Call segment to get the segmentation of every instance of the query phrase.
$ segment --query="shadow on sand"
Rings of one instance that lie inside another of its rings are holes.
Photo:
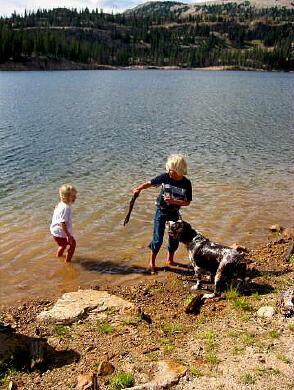
[[[32,337],[17,333],[10,329],[0,334],[0,358],[2,362],[1,370],[4,371],[13,367],[19,370],[32,370],[37,369],[43,372],[49,369],[58,368],[79,361],[80,357],[80,354],[73,350],[66,350],[58,351],[48,344],[47,340],[44,338]]]

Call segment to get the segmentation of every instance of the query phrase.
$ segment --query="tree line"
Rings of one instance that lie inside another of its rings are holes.
[[[202,6],[201,11],[185,17],[178,11],[173,13],[168,3],[162,2],[160,12],[156,12],[151,8],[157,3],[151,3],[150,9],[141,9],[141,13],[107,14],[97,9],[90,12],[88,8],[81,10],[60,8],[51,10],[39,10],[35,12],[25,12],[23,16],[14,13],[8,18],[0,18],[0,62],[4,63],[10,61],[19,62],[41,57],[58,60],[64,59],[86,64],[95,64],[119,66],[130,66],[135,65],[197,67],[224,65],[240,67],[261,68],[269,70],[293,70],[293,45],[293,10],[284,8],[257,9],[246,2],[240,4],[230,3],[223,5]]]

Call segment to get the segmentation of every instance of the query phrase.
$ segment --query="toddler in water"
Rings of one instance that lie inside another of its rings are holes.
[[[60,201],[56,207],[53,214],[52,221],[50,227],[50,231],[55,241],[59,247],[58,248],[56,253],[56,257],[61,257],[66,249],[67,245],[70,245],[66,255],[65,262],[70,262],[74,253],[76,245],[76,242],[72,234],[72,224],[71,209],[70,205],[76,201],[77,190],[70,184],[63,184],[59,189],[59,193]]]

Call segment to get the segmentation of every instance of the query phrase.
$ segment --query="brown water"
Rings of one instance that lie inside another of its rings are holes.
[[[133,186],[164,171],[166,156],[171,152],[184,152],[189,160],[189,176],[193,185],[193,203],[182,211],[182,217],[212,240],[229,245],[236,242],[250,247],[267,239],[269,225],[277,223],[286,227],[293,226],[293,117],[290,104],[293,93],[293,75],[247,72],[165,72],[155,71],[97,72],[0,72],[0,141],[0,207],[1,302],[12,303],[27,297],[58,295],[62,292],[97,285],[135,283],[150,276],[144,274],[149,255],[148,244],[152,235],[154,204],[158,189],[150,189],[143,192],[136,202],[129,224],[123,227]],[[78,189],[78,198],[73,208],[74,235],[77,241],[76,253],[71,264],[65,264],[55,257],[56,246],[49,234],[49,224],[57,198],[58,187],[65,182],[73,182]],[[182,246],[177,253],[177,260],[188,262],[185,250]],[[165,250],[163,247],[158,258],[158,266],[164,265]]]

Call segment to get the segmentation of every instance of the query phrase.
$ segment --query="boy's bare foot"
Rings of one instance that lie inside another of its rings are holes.
[[[155,268],[156,267],[150,267],[150,265],[147,269],[147,273],[151,275],[155,275],[157,272]]]
[[[178,266],[182,266],[182,264],[172,261],[173,262],[167,261],[166,264],[166,266],[174,266],[174,267]]]

